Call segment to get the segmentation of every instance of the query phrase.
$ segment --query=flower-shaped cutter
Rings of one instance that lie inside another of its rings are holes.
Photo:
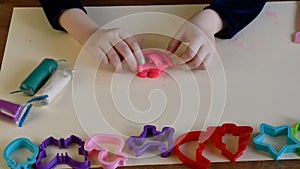
[[[175,131],[174,128],[170,127],[164,127],[161,132],[156,130],[156,127],[152,125],[145,125],[144,128],[143,132],[138,136],[133,136],[129,137],[126,141],[127,146],[128,145],[129,149],[134,151],[137,157],[138,157],[150,150],[157,150],[161,153],[161,157],[165,158],[169,156],[174,147],[173,136]],[[146,143],[145,143],[147,139],[148,139],[152,140]],[[169,145],[166,145],[165,141],[167,141]]]
[[[58,140],[51,136],[46,139],[40,144],[39,149],[40,147],[40,152],[37,159],[36,164],[36,168],[39,169],[48,169],[55,168],[55,166],[65,164],[75,169],[88,169],[90,166],[90,162],[89,162],[87,153],[84,149],[84,141],[78,137],[74,135],[72,135],[66,139],[62,138]],[[78,152],[80,156],[81,154],[84,158],[84,161],[78,161],[72,158],[66,153],[65,154],[61,153],[61,154],[57,153],[56,157],[55,157],[50,161],[46,163],[42,164],[42,159],[47,157],[46,148],[51,145],[54,145],[61,149],[63,148],[65,149],[70,145],[73,143],[77,144],[79,145]]]

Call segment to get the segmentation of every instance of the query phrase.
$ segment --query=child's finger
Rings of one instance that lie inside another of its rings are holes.
[[[108,51],[107,54],[106,54],[109,59],[110,62],[114,67],[116,71],[117,72],[121,72],[122,70],[122,65],[119,54],[112,48],[112,50]]]
[[[117,51],[118,53],[122,55],[128,64],[130,68],[132,71],[136,71],[137,63],[135,58],[131,50],[127,44],[128,43],[126,43],[120,39],[120,42],[115,45],[114,47]]]
[[[91,46],[90,44],[90,46],[86,46],[86,50],[89,51],[87,52],[98,59],[100,59],[100,62],[105,62],[103,63],[108,64],[108,60],[106,55],[103,50],[99,47],[95,45]]]
[[[194,58],[190,61],[186,63],[187,65],[190,69],[194,69],[198,67],[202,64],[202,59],[201,61],[200,56],[199,58],[198,56]]]
[[[130,48],[133,53],[133,54],[135,57],[136,61],[140,64],[145,64],[145,59],[142,53],[139,45],[135,39],[135,38],[131,36],[128,33],[124,32],[126,33],[122,33],[120,36],[127,44]]]
[[[192,41],[182,54],[177,58],[175,59],[176,63],[177,63],[181,64],[186,63],[191,60],[195,57],[196,57],[196,55],[201,45],[201,42],[197,40],[193,41]]]
[[[172,38],[168,45],[167,50],[168,52],[173,53],[176,51],[181,44],[182,42],[181,41],[174,38]]]

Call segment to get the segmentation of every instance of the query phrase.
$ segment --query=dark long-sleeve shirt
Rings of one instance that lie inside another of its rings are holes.
[[[219,38],[226,39],[233,37],[237,33],[249,24],[253,20],[254,20],[263,8],[267,0],[214,0],[209,6],[204,9],[211,9],[217,12],[222,19],[226,23],[226,27],[217,33],[215,36]],[[58,20],[59,17],[65,10],[73,8],[78,8],[86,12],[80,0],[39,0],[49,21],[51,25],[54,29],[60,30],[64,30],[59,23]]]

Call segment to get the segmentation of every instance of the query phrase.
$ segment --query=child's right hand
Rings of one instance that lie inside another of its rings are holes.
[[[98,29],[89,39],[86,46],[91,54],[95,56],[100,57],[105,64],[111,63],[114,67],[117,72],[122,71],[122,60],[124,59],[127,63],[132,71],[137,71],[137,64],[144,64],[145,60],[140,48],[135,38],[125,31],[119,28],[114,28],[112,29]]]
[[[79,9],[69,9],[64,12],[59,18],[59,22],[63,28],[77,40],[81,45],[85,45],[88,49],[87,50],[93,55],[99,57],[106,63],[111,63],[115,67],[116,71],[122,71],[122,66],[121,62],[124,58],[132,71],[136,71],[138,62],[141,64],[144,64],[145,60],[140,48],[136,40],[130,34],[123,30],[119,28],[109,29],[100,29],[98,25],[81,10]]]

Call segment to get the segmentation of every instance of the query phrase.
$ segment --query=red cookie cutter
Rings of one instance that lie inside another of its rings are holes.
[[[237,126],[231,123],[226,123],[221,126],[215,127],[208,127],[206,131],[195,131],[184,134],[180,136],[176,139],[175,147],[176,153],[179,159],[186,165],[192,168],[199,169],[207,169],[211,164],[211,162],[203,156],[203,152],[205,149],[205,145],[208,140],[213,140],[215,147],[221,150],[221,154],[232,162],[235,162],[237,158],[241,156],[245,150],[250,139],[250,135],[254,128],[247,126]],[[188,142],[192,142],[193,141],[199,141],[199,146],[196,150],[196,160],[193,160],[188,157],[184,155],[180,149],[180,146]],[[239,136],[238,147],[237,152],[233,153],[227,149],[225,144],[222,139],[225,134],[231,134],[234,136]]]
[[[161,73],[163,73],[165,69],[171,66],[173,66],[173,62],[169,56],[165,53],[161,52],[162,51],[151,49],[147,49],[149,50],[143,50],[142,52],[145,58],[145,64],[141,65],[138,65],[138,73],[137,75],[142,78],[148,77],[150,78],[154,78],[159,77]]]
[[[206,137],[207,134],[208,136],[208,132],[200,131],[192,131],[194,132],[189,132],[178,137],[177,138],[175,142],[175,150],[178,157],[185,165],[194,169],[207,169],[211,164],[211,163],[208,159],[203,156],[203,152],[205,149],[205,142],[209,140],[207,139],[205,139],[201,142],[200,140],[199,146],[196,150],[196,159],[194,160],[188,157],[180,150],[180,146],[186,143],[194,141],[199,141],[199,138],[203,136]]]
[[[220,127],[215,128],[215,132],[213,134],[211,138],[213,141],[216,147],[217,148],[221,150],[221,154],[232,162],[235,162],[243,153],[246,149],[247,145],[250,140],[250,135],[253,131],[253,128],[248,126],[236,126],[235,124],[227,123],[228,124],[224,124]],[[226,144],[224,143],[223,143],[222,139],[225,134],[232,134],[232,136],[237,136],[239,137],[238,142],[238,150],[234,153],[233,153],[226,148]]]

